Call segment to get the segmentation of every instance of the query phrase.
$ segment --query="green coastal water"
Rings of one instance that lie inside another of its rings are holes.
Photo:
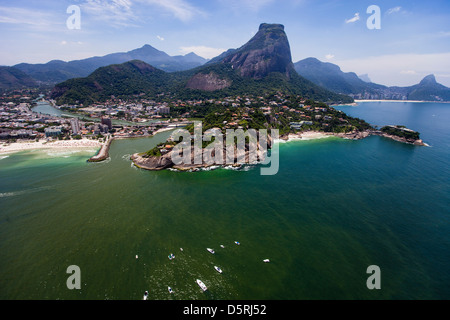
[[[46,151],[18,153],[0,157],[0,299],[141,299],[144,291],[149,290],[150,299],[450,299],[450,182],[449,104],[382,102],[339,107],[350,115],[360,117],[375,125],[402,124],[421,132],[423,140],[431,147],[416,147],[377,137],[354,141],[332,138],[310,141],[298,141],[280,144],[280,170],[276,176],[261,176],[259,166],[243,171],[219,170],[194,173],[152,172],[137,169],[131,165],[128,155],[150,149],[170,134],[164,133],[152,138],[114,141],[110,151],[111,160],[101,163],[86,163],[91,152],[57,154]],[[381,270],[381,290],[368,291],[366,268],[377,264]],[[68,290],[66,268],[75,264],[81,268],[81,290]],[[195,282],[199,278],[210,288],[204,294]],[[223,275],[214,271],[215,264],[223,269]],[[166,289],[169,285],[175,291],[171,296]],[[207,247],[215,249],[216,255],[209,254]],[[167,259],[170,252],[177,257],[173,260]],[[262,263],[267,257],[272,262]]]

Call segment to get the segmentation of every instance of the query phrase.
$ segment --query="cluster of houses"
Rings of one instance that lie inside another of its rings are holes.
[[[144,122],[150,119],[159,119],[165,117],[170,114],[170,107],[167,102],[157,103],[155,101],[143,99],[139,102],[132,102],[132,103],[120,100],[114,100],[108,101],[104,104],[95,104],[85,107],[77,105],[63,105],[59,108],[69,110],[72,112],[80,112],[93,117],[107,116],[113,119],[127,119],[134,122]]]

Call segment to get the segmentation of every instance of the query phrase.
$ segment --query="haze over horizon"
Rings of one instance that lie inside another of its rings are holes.
[[[422,1],[417,0],[409,1],[343,1],[329,0],[320,1],[304,0],[263,0],[259,1],[243,0],[216,0],[210,1],[188,0],[55,0],[33,1],[18,0],[13,2],[0,1],[0,26],[4,49],[0,54],[0,65],[14,65],[20,63],[45,63],[52,60],[76,60],[118,52],[126,52],[148,44],[170,55],[182,55],[192,52],[205,58],[210,59],[231,48],[238,48],[247,42],[257,31],[261,23],[279,23],[284,25],[291,47],[293,62],[312,57],[339,65],[343,71],[369,75],[373,82],[390,86],[409,86],[417,83],[428,74],[435,74],[438,82],[450,88],[450,3],[444,0]],[[371,14],[366,12],[370,5],[377,5],[381,10],[381,30],[370,30],[365,24]],[[80,29],[69,29],[65,23],[71,14],[66,11],[71,4],[79,7],[81,19]]]

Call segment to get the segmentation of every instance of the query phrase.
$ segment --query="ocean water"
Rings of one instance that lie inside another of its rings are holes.
[[[375,125],[402,124],[420,132],[422,138],[431,147],[416,147],[377,137],[356,141],[331,138],[280,143],[280,170],[275,176],[262,176],[258,166],[239,171],[221,169],[194,173],[183,173],[167,171],[153,172],[136,169],[129,160],[130,154],[147,150],[169,137],[167,132],[152,138],[113,141],[109,160],[101,163],[86,163],[89,153],[53,154],[42,151],[24,152],[0,157],[0,299],[141,299],[144,291],[149,290],[149,299],[161,300],[218,299],[450,299],[450,154],[449,135],[450,104],[371,102],[339,107],[350,115],[362,118]],[[75,264],[81,269],[81,290],[68,290],[66,268]],[[369,265],[378,265],[381,271],[381,290],[369,290],[366,285]],[[210,290],[203,292],[197,285],[195,279],[201,279]],[[219,266],[224,274],[217,273],[213,266]],[[171,286],[175,294],[168,294],[167,286]],[[175,254],[176,259],[168,260],[169,253]],[[214,256],[205,249],[215,248]]]

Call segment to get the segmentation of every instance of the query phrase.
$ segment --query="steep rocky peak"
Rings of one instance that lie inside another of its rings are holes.
[[[293,66],[289,42],[284,30],[284,26],[280,24],[270,24],[264,23],[260,25],[259,30],[251,40],[231,54],[227,56],[221,61],[225,63],[231,63],[234,69],[238,70],[243,77],[248,77],[256,79],[261,79],[273,72],[278,72],[283,74],[289,78],[293,70]]]
[[[420,82],[420,85],[424,85],[435,84],[437,83],[434,74],[431,74],[427,76]]]

